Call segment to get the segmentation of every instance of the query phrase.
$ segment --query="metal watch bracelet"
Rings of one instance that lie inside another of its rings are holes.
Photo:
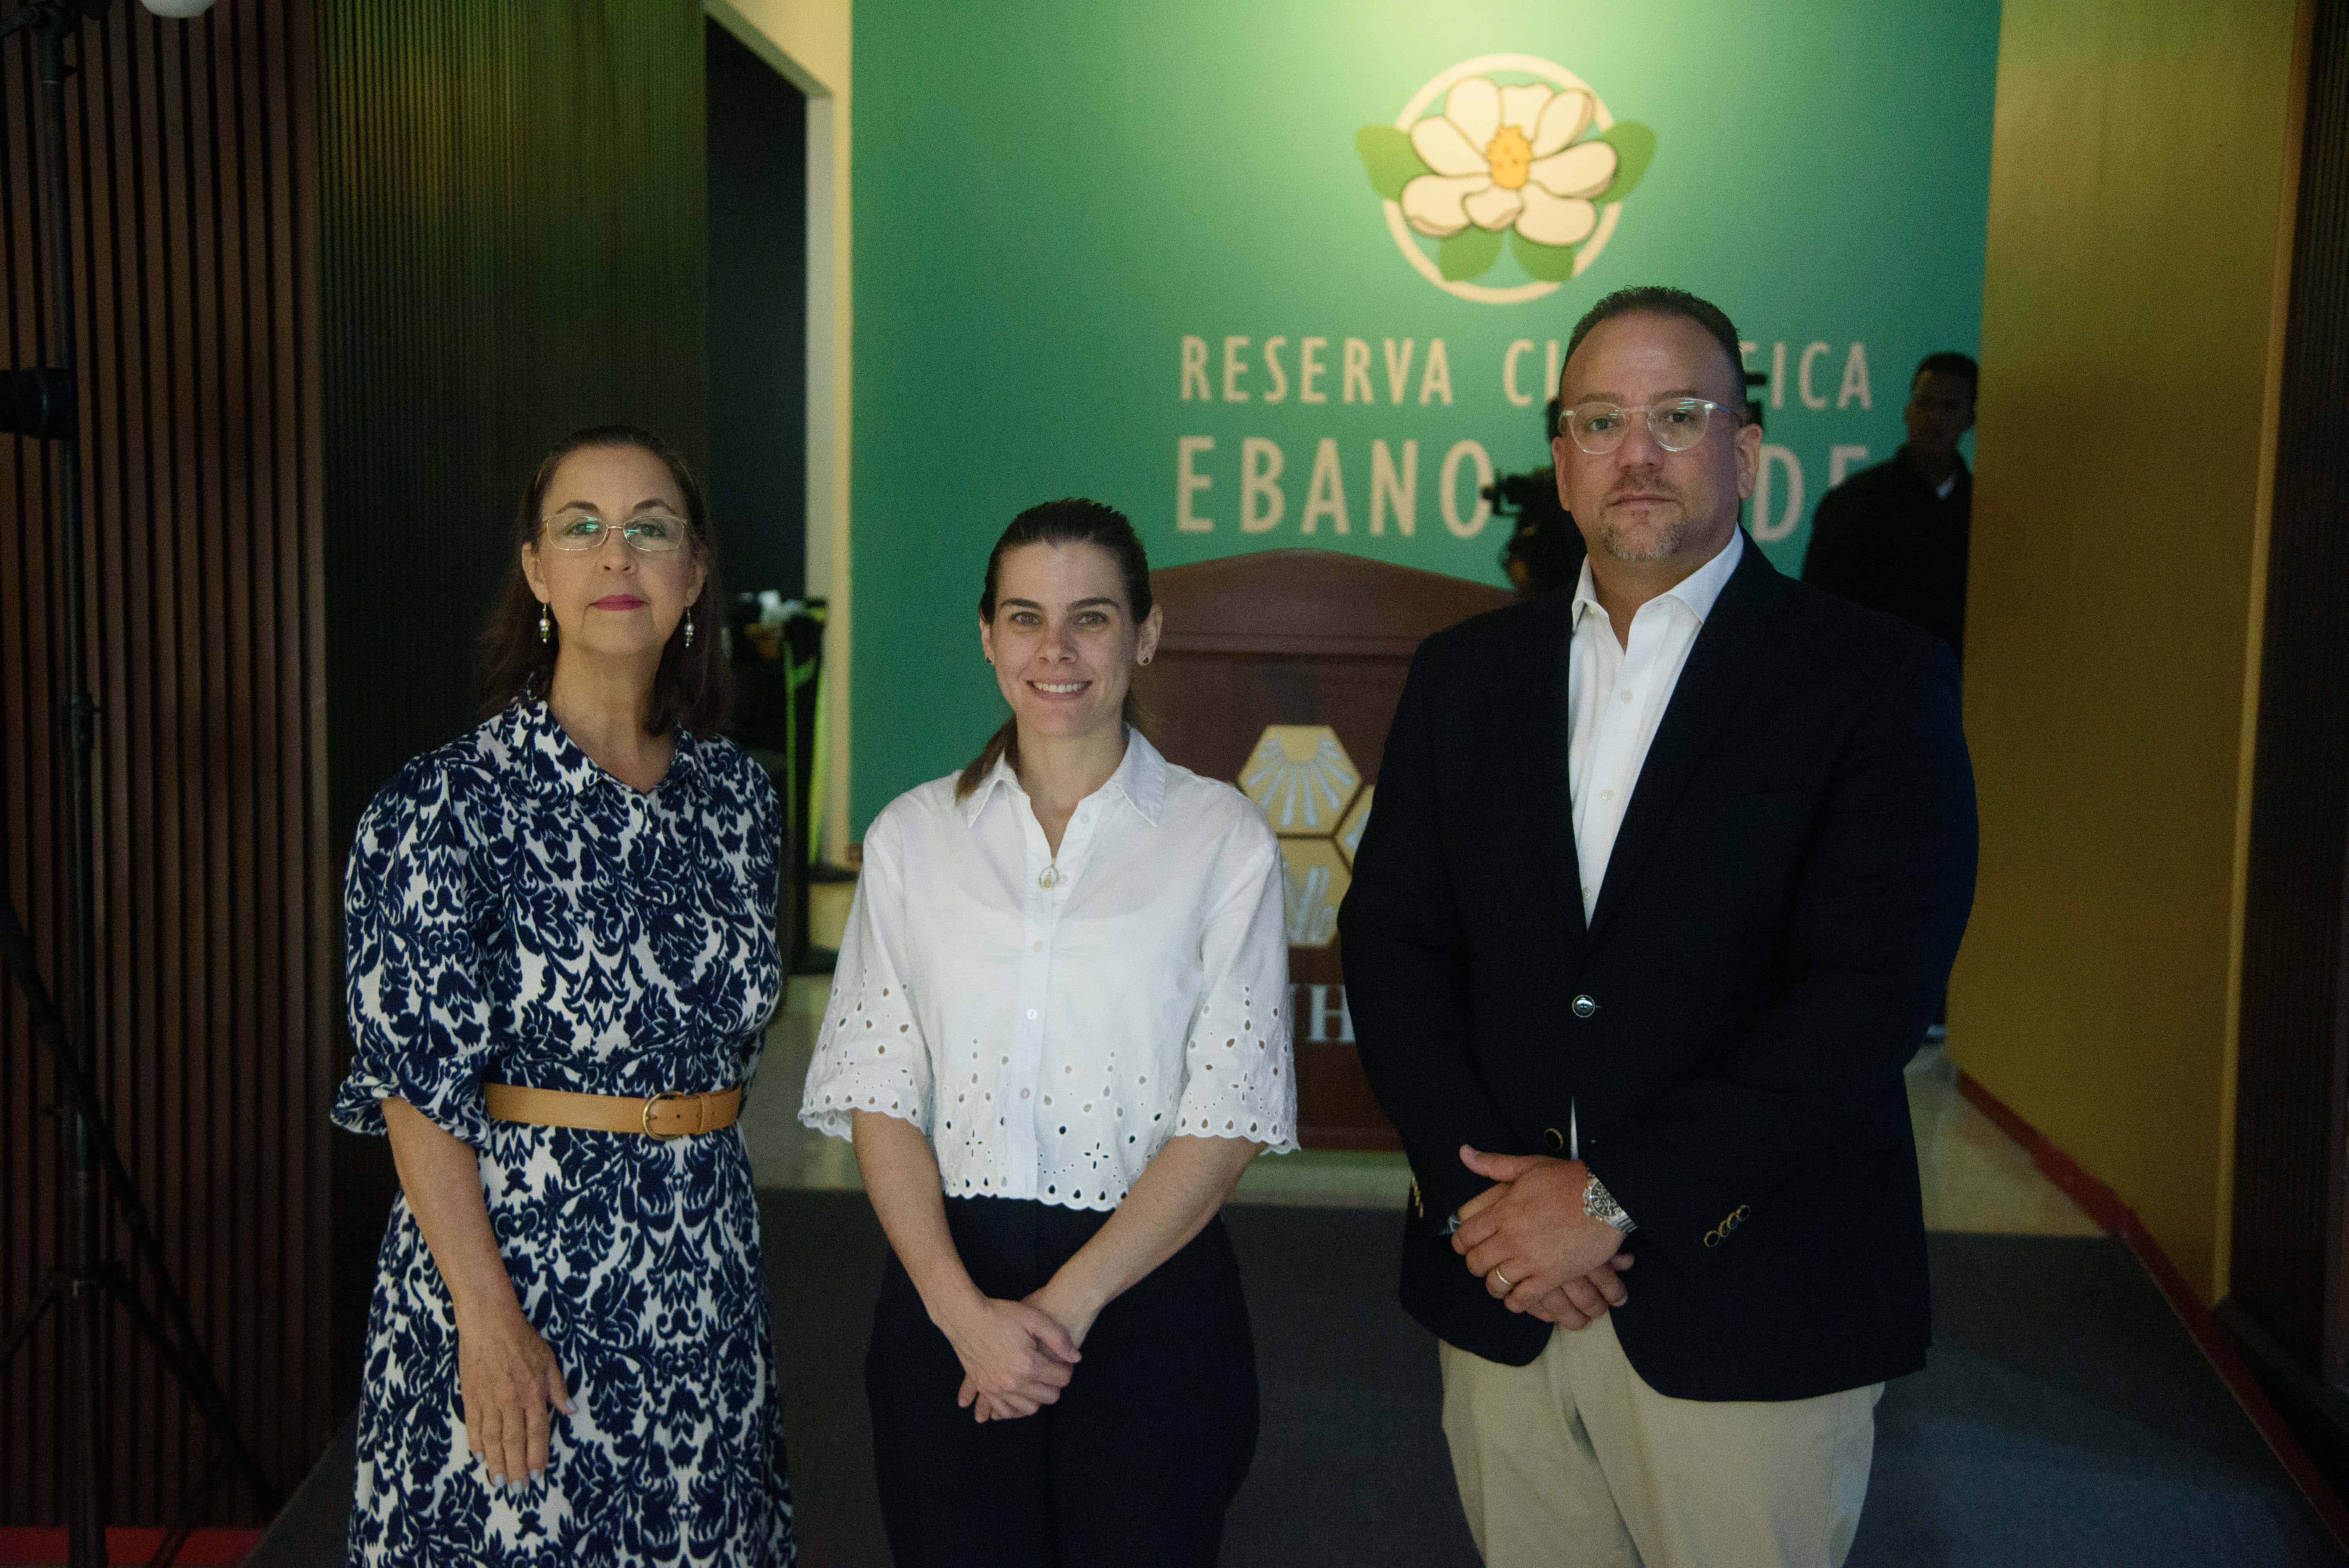
[[[1627,1234],[1636,1229],[1636,1225],[1620,1204],[1613,1198],[1595,1172],[1588,1175],[1583,1194],[1583,1211],[1586,1216],[1598,1219]]]

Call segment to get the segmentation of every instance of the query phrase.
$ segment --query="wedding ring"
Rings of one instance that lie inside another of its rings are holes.
[[[1493,1271],[1493,1277],[1498,1280],[1506,1290],[1513,1288],[1512,1282],[1495,1267]]]

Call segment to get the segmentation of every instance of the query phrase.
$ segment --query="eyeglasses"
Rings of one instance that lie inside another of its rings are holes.
[[[629,548],[641,553],[657,554],[676,551],[687,541],[688,524],[683,520],[661,513],[637,514],[616,530]],[[591,513],[573,512],[543,519],[550,547],[568,552],[585,552],[598,549],[616,526]]]
[[[1665,450],[1678,452],[1693,449],[1704,439],[1712,413],[1728,414],[1733,422],[1742,423],[1742,412],[1706,399],[1695,397],[1665,398],[1642,407],[1626,407],[1611,402],[1591,401],[1576,405],[1561,413],[1557,428],[1585,453],[1595,456],[1609,454],[1620,447],[1633,413],[1643,414],[1651,437]]]

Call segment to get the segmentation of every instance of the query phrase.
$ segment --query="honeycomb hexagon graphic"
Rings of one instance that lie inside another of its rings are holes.
[[[1336,844],[1350,868],[1357,852],[1370,816],[1375,786],[1363,788],[1341,822],[1335,838]]]
[[[1279,841],[1286,886],[1284,910],[1289,945],[1301,948],[1327,948],[1335,940],[1339,907],[1350,883],[1350,871],[1331,839],[1282,838]]]
[[[1351,853],[1367,815],[1369,790],[1362,788],[1359,770],[1331,727],[1317,725],[1275,725],[1267,727],[1241,771],[1240,787],[1261,809],[1279,837],[1284,869],[1286,924],[1290,945],[1300,948],[1327,948],[1335,940],[1338,908],[1350,883]]]
[[[1240,787],[1263,810],[1277,832],[1283,835],[1326,836],[1333,831],[1361,783],[1361,775],[1331,727],[1273,725],[1267,727],[1241,771]]]

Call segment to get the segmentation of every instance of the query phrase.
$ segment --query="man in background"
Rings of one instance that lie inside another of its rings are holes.
[[[1817,507],[1802,573],[1803,580],[1865,606],[1895,614],[1940,637],[1961,656],[1970,529],[1971,476],[1958,450],[1960,438],[1974,425],[1978,365],[1964,354],[1943,352],[1929,355],[1919,364],[1903,416],[1909,439],[1889,461],[1864,469],[1826,493]]]
[[[1528,473],[1503,475],[1483,492],[1494,504],[1497,515],[1514,519],[1514,531],[1500,554],[1501,568],[1520,597],[1532,598],[1574,585],[1587,549],[1578,529],[1559,500],[1554,468],[1544,468]],[[1543,428],[1545,444],[1554,438],[1560,411],[1555,396],[1545,406]]]

